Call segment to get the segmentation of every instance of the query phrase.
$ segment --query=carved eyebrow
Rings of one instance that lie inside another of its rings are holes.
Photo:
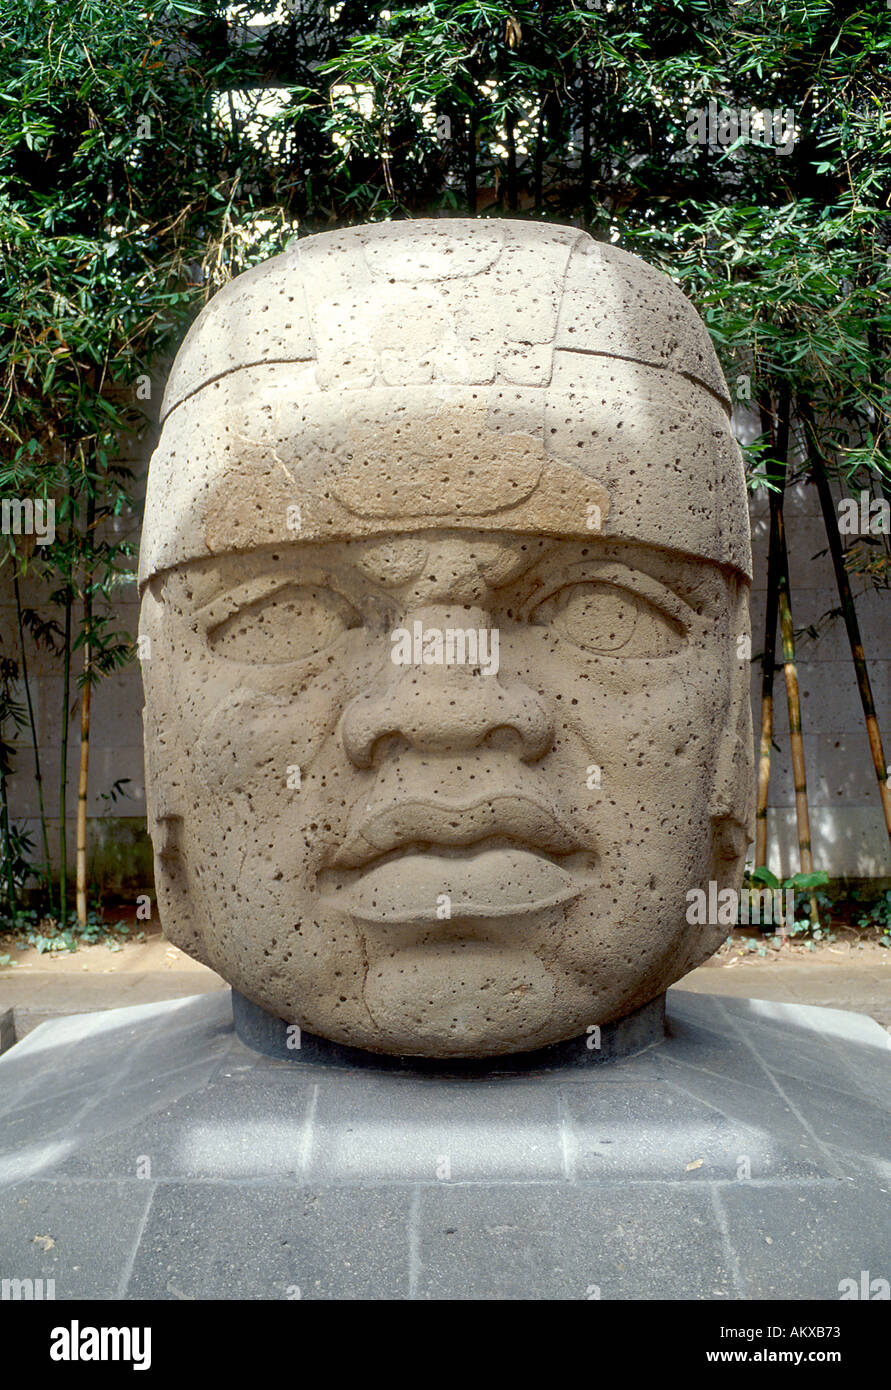
[[[506,532],[515,542],[522,538],[528,544],[505,546],[504,562],[507,568],[512,571],[503,578],[480,571],[482,577],[490,589],[496,593],[522,585],[536,566],[543,565],[557,553],[565,543],[558,537],[539,536],[531,533]]]
[[[252,578],[232,588],[224,586],[208,601],[193,610],[192,617],[208,631],[243,609],[254,605],[286,588],[306,586],[307,581],[293,574],[267,573]]]
[[[685,627],[696,613],[696,609],[676,588],[655,577],[650,571],[625,564],[607,557],[592,557],[569,563],[559,576],[554,575],[551,581],[545,580],[542,585],[527,601],[528,605],[543,603],[556,592],[572,583],[585,582],[585,577],[597,582],[625,588],[664,607],[666,611]]]

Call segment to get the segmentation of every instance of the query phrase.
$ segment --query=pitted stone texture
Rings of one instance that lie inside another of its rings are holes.
[[[509,1075],[430,1076],[406,1066],[401,1072],[331,1067],[309,1059],[275,1063],[236,1042],[226,993],[45,1023],[0,1058],[0,1243],[7,1274],[55,1280],[55,1298],[237,1299],[316,1298],[586,1299],[596,1284],[602,1299],[839,1300],[845,1281],[888,1277],[888,1132],[891,1056],[886,1032],[871,1019],[840,1011],[670,991],[667,1041],[636,1057],[599,1064],[580,1038],[578,1066]],[[33,1241],[37,1232],[53,1237],[51,1249]]]
[[[358,228],[309,239],[226,288],[197,320],[172,369],[163,435],[151,463],[141,557],[146,793],[162,922],[168,935],[270,1014],[341,1044],[399,1056],[488,1057],[546,1047],[632,1014],[716,949],[726,925],[690,926],[685,915],[691,888],[738,886],[751,818],[752,746],[747,677],[749,541],[744,479],[713,348],[690,305],[664,276],[572,229],[535,224],[439,221]]]
[[[576,245],[567,267],[554,349],[616,357],[667,369],[689,377],[715,394],[729,412],[731,400],[710,340],[696,311],[669,279],[634,255],[583,237]]]
[[[572,228],[506,221],[421,220],[408,223],[382,223],[318,235],[295,242],[286,252],[236,278],[199,314],[169,379],[161,416],[216,376],[262,363],[315,362],[320,387],[369,385],[393,375],[395,384],[438,380],[487,384],[499,377],[545,386],[553,348],[621,357],[670,369],[699,381],[731,406],[709,338],[695,310],[670,281],[638,258]]]
[[[686,550],[751,573],[745,486],[728,419],[730,401],[710,339],[694,308],[668,278],[634,257],[571,228],[505,221],[425,220],[367,226],[310,237],[230,283],[201,311],[171,370],[162,412],[169,422],[151,467],[140,579],[189,558],[294,537],[292,507],[300,507],[303,540],[359,534],[377,483],[367,454],[377,449],[384,465],[378,480],[399,504],[396,516],[416,530],[450,514],[467,524],[530,498],[530,505],[509,524],[548,534],[590,535],[592,530]],[[637,477],[635,509],[611,516],[598,469],[618,451],[618,477]],[[476,505],[466,489],[474,461],[477,494],[495,466],[486,456],[492,444],[506,452],[498,466],[510,469],[518,495],[505,496],[492,477],[494,505]],[[721,494],[724,509],[711,509],[704,525],[684,507],[691,493]],[[684,521],[684,547],[652,524],[660,516]],[[223,506],[225,521],[212,537],[205,533],[203,509]],[[328,495],[334,478],[362,500],[357,508]],[[262,509],[251,507],[244,472],[260,478]],[[679,456],[688,497],[670,495]],[[591,480],[586,495],[566,480],[567,467]],[[553,503],[554,485],[571,491],[563,507]],[[557,483],[536,491],[543,465]],[[441,437],[458,427],[454,450]],[[399,495],[407,487],[424,506]],[[426,445],[412,449],[413,429]],[[266,493],[270,471],[278,487]]]

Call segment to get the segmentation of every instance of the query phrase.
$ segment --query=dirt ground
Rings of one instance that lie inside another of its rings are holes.
[[[62,1015],[140,1004],[228,988],[220,977],[170,944],[156,927],[147,931],[144,942],[126,941],[115,951],[104,945],[86,945],[73,952],[39,954],[33,947],[20,951],[6,939],[0,947],[0,953],[10,953],[14,962],[0,969],[0,1015],[12,1008],[18,1039],[45,1020]],[[802,945],[788,943],[779,951],[771,949],[762,957],[745,949],[743,934],[679,983],[679,989],[819,1005],[869,1014],[891,1032],[891,951],[873,943],[841,939],[810,951]]]
[[[683,979],[676,987],[700,992],[741,996],[830,1007],[867,1014],[891,1032],[891,950],[876,943],[842,939],[818,946],[812,951],[802,944],[787,943],[781,950],[769,949],[763,958],[741,946],[744,933],[738,933],[736,941]]]

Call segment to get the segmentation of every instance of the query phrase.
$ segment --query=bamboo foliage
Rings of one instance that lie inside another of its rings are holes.
[[[356,222],[447,214],[534,217],[578,226],[641,256],[670,275],[704,316],[732,387],[740,360],[756,364],[753,396],[769,413],[786,391],[807,428],[811,475],[821,499],[886,824],[891,835],[891,807],[881,739],[847,572],[853,561],[830,524],[831,481],[843,478],[888,487],[891,209],[891,146],[882,112],[891,108],[891,8],[840,8],[815,0],[789,5],[639,0],[633,5],[445,0],[400,9],[354,0],[342,6],[304,0],[245,36],[256,6],[219,0],[59,0],[4,0],[0,22],[0,493],[57,500],[60,527],[52,548],[28,562],[47,599],[31,608],[17,595],[17,666],[26,680],[26,708],[40,808],[44,888],[55,804],[60,822],[57,914],[68,913],[68,740],[80,739],[75,852],[76,909],[85,911],[94,685],[134,653],[128,638],[108,628],[107,604],[133,565],[126,546],[100,538],[130,507],[128,479],[117,472],[119,439],[139,421],[133,382],[171,351],[201,304],[230,275],[283,249],[291,238]],[[782,513],[772,523],[762,680],[755,862],[766,864],[777,627],[781,628],[801,847],[810,839]],[[787,150],[690,140],[689,116],[712,102],[736,113],[753,108],[792,112],[795,139]],[[56,655],[62,690],[58,797],[45,782],[30,687],[37,647]],[[876,546],[866,582],[888,585],[891,557]],[[26,557],[3,536],[0,565],[19,578]],[[246,98],[272,85],[282,94],[277,116]],[[802,412],[802,402],[819,404],[819,429]],[[771,454],[782,454],[779,404]],[[757,482],[759,455],[747,452],[751,482]],[[73,694],[81,704],[76,731],[70,725]],[[15,853],[10,823],[3,855]]]
[[[38,885],[41,909],[67,925],[73,876],[77,916],[82,926],[89,910],[88,843],[93,686],[134,656],[132,637],[115,629],[110,608],[120,583],[133,582],[133,540],[120,523],[131,514],[130,471],[120,460],[120,441],[146,421],[134,389],[142,374],[168,347],[211,288],[196,281],[194,267],[223,247],[219,262],[224,277],[244,248],[246,238],[226,238],[236,190],[248,184],[239,212],[261,203],[268,161],[209,118],[213,92],[196,58],[203,43],[209,56],[218,40],[203,27],[195,5],[156,0],[105,7],[83,0],[48,6],[43,0],[9,0],[0,10],[0,383],[0,495],[55,506],[55,535],[44,550],[5,530],[0,545],[0,578],[9,577],[15,598],[17,652],[8,655],[25,678],[26,714],[38,800],[42,854],[26,865],[25,879]],[[32,684],[37,651],[59,664],[58,785],[52,796],[46,783]],[[10,820],[11,775],[22,764],[9,753],[3,766],[0,877],[9,882],[25,841]],[[233,89],[241,56],[213,52],[214,82]],[[282,215],[254,240],[258,259],[281,248]],[[78,744],[73,875],[67,822],[71,806],[70,752]],[[171,151],[187,150],[178,173],[171,182]],[[36,597],[23,602],[20,581],[27,575]],[[51,869],[51,840],[58,830],[55,883]],[[0,747],[5,750],[12,717],[7,714]]]

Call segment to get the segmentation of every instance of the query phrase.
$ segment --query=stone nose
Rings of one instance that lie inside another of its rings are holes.
[[[355,765],[366,769],[373,764],[376,746],[385,738],[400,737],[420,752],[467,751],[481,746],[498,730],[515,734],[516,750],[522,761],[533,761],[543,756],[553,741],[554,722],[543,698],[520,680],[512,680],[501,664],[500,630],[487,622],[485,612],[476,608],[444,609],[429,608],[407,615],[402,626],[390,632],[391,660],[383,686],[359,694],[348,705],[341,720],[341,734],[346,751]]]

